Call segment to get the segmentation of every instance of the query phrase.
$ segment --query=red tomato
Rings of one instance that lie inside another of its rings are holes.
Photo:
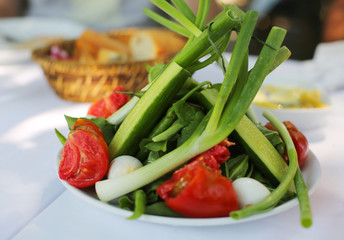
[[[96,124],[88,120],[83,119],[79,119],[73,127],[63,148],[61,161],[59,167],[59,176],[62,180],[66,180],[71,185],[78,188],[82,188],[92,186],[104,177],[108,169],[109,161],[109,151],[103,134]]]
[[[231,180],[221,175],[221,171],[219,169],[220,165],[228,159],[230,155],[230,151],[226,147],[232,145],[227,139],[214,147],[192,159],[187,165],[173,173],[172,177],[157,188],[157,192],[162,199],[165,200],[166,205],[175,211],[187,217],[197,218],[220,217],[228,216],[231,211],[238,209],[238,204],[237,197],[232,185]]]
[[[290,135],[295,146],[297,152],[298,160],[299,167],[303,167],[302,166],[305,162],[308,156],[309,149],[309,145],[307,140],[303,133],[298,130],[290,121],[287,121],[283,122],[287,129]],[[265,127],[271,130],[276,130],[272,124],[268,122],[265,126]],[[284,156],[286,160],[288,160],[287,153],[285,152]]]
[[[229,159],[230,155],[230,153],[228,149],[229,146],[234,145],[236,144],[232,142],[229,142],[227,138],[220,143],[216,145],[207,151],[205,153],[213,155],[219,164],[222,164]]]
[[[212,170],[200,161],[194,161],[174,173],[171,178],[158,187],[157,191],[159,195],[165,202],[168,207],[184,216],[192,218],[200,218],[223,217],[229,216],[230,212],[239,208],[236,194],[232,185],[231,180],[223,176],[217,171]]]
[[[87,115],[91,115],[99,118],[101,117],[105,118],[105,119],[111,115],[115,112],[126,103],[129,99],[128,95],[122,93],[118,93],[115,91],[124,91],[123,87],[117,86],[112,93],[108,96],[99,100],[91,105],[88,111]]]

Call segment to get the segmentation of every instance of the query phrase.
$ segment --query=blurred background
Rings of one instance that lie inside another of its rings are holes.
[[[344,38],[344,0],[230,0],[214,0],[211,9],[213,15],[221,9],[221,2],[228,4],[236,4],[244,10],[255,10],[260,13],[255,36],[260,39],[264,39],[272,26],[279,26],[289,30],[284,43],[286,44],[293,54],[291,58],[301,60],[312,58],[316,47],[320,42],[328,42],[340,40]],[[72,20],[87,27],[102,31],[132,26],[156,26],[156,24],[145,16],[142,12],[143,7],[153,8],[149,1],[135,0],[98,0],[98,1],[86,0],[0,0],[0,15],[1,19],[8,18],[30,16],[56,18],[60,18],[66,20]],[[257,54],[262,44],[253,42],[251,48],[251,54]],[[192,0],[187,0],[188,4],[196,10],[198,1]],[[2,38],[6,38],[5,34],[0,32]],[[6,40],[10,40],[9,36]]]
[[[211,11],[212,16],[221,10],[221,2],[228,4],[236,4],[244,10],[255,10],[260,13],[255,36],[260,39],[265,39],[267,34],[272,26],[279,26],[288,30],[285,43],[293,53],[291,58],[302,60],[312,58],[316,47],[318,43],[340,40],[344,38],[344,0],[244,0],[213,0]],[[128,0],[124,1],[116,0],[101,0],[97,1],[83,0],[0,0],[0,15],[2,19],[6,18],[22,16],[33,16],[68,19],[84,24],[87,27],[103,31],[111,29],[133,26],[155,26],[156,24],[145,16],[142,12],[143,7],[153,8],[149,1],[135,0]],[[251,54],[257,54],[262,44],[253,42],[251,48]],[[192,0],[187,0],[188,4],[196,10],[198,1]]]

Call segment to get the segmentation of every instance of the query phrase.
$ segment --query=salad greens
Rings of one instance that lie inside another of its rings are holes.
[[[166,65],[160,64],[149,68],[149,84],[118,111],[107,119],[91,119],[103,130],[110,153],[110,159],[123,155],[131,155],[140,159],[144,166],[128,174],[116,178],[98,181],[95,186],[96,193],[101,201],[107,202],[117,198],[121,208],[132,210],[134,214],[128,219],[136,219],[144,213],[177,217],[182,217],[166,206],[156,193],[156,188],[176,170],[191,159],[223,141],[226,137],[236,142],[231,151],[232,157],[221,166],[222,174],[234,180],[241,177],[255,178],[271,189],[271,194],[259,203],[230,213],[230,217],[238,219],[270,210],[287,199],[294,197],[295,188],[300,204],[302,225],[308,228],[311,224],[311,214],[307,190],[297,163],[296,150],[283,124],[270,113],[265,113],[266,117],[274,124],[279,133],[267,129],[257,122],[250,105],[263,82],[266,76],[290,56],[290,51],[282,44],[286,33],[284,29],[276,27],[272,28],[253,67],[248,68],[249,45],[252,40],[258,13],[254,11],[243,12],[234,5],[223,6],[223,11],[206,25],[206,21],[210,4],[210,0],[200,0],[196,16],[183,0],[173,0],[169,3],[161,0],[150,0],[153,4],[169,15],[173,20],[167,19],[148,9],[143,10],[151,18],[166,27],[188,38],[184,48]],[[199,84],[191,78],[194,72],[216,61],[225,75],[222,84],[212,85],[208,82]],[[229,61],[223,55],[234,31],[238,36]],[[285,146],[290,160],[289,168],[281,156],[284,151]],[[65,116],[69,125],[73,125],[77,119]],[[56,130],[61,141],[65,141],[62,135]],[[270,156],[262,156],[267,148]],[[254,145],[262,145],[254,150]]]

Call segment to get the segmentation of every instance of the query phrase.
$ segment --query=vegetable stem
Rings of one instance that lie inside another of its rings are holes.
[[[224,107],[230,93],[236,81],[240,71],[240,67],[238,67],[238,63],[242,63],[246,55],[244,54],[247,50],[250,42],[251,37],[255,28],[256,20],[257,22],[258,13],[253,11],[248,11],[244,16],[243,21],[240,32],[231,57],[224,79],[223,83],[216,102],[213,113],[206,128],[205,132],[212,132],[216,130]]]
[[[161,16],[153,11],[149,9],[145,8],[144,10],[143,8],[143,13],[145,14],[153,20],[171,30],[177,33],[186,37],[190,37],[192,35],[189,30],[182,26],[176,23]]]
[[[204,30],[202,33],[186,46],[175,56],[174,61],[183,67],[186,67],[199,59],[203,52],[210,46],[208,38],[208,31]],[[212,24],[210,31],[211,39],[215,42],[228,32],[237,27],[240,26],[241,19],[236,17],[232,15],[230,11],[226,13],[228,14],[223,14],[218,20]]]
[[[204,26],[205,23],[207,18],[210,7],[210,0],[200,0],[199,2],[198,11],[196,17],[195,24],[199,29],[203,30]],[[195,34],[194,36],[196,36]]]
[[[171,5],[166,1],[156,0],[150,0],[153,4],[169,15],[175,20],[181,24],[187,29],[195,36],[199,36],[202,32],[195,24],[186,17]]]
[[[164,141],[168,139],[178,133],[184,126],[179,120],[178,120],[174,122],[171,127],[167,129],[163,132],[156,136],[152,138],[152,141],[155,142]]]
[[[294,180],[296,188],[297,197],[299,202],[301,219],[301,225],[306,228],[310,227],[312,224],[312,215],[309,197],[307,189],[307,185],[306,187],[301,171],[298,167]]]
[[[144,215],[147,199],[146,201],[146,196],[145,192],[141,189],[134,191],[133,196],[135,204],[135,206],[133,214],[129,217],[126,219],[131,220],[136,219],[140,217],[143,213]]]
[[[172,0],[173,5],[185,16],[192,22],[195,22],[196,17],[192,10],[190,8],[185,2],[184,0]]]

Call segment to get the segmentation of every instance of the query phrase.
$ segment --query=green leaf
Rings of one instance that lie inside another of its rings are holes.
[[[77,118],[64,115],[67,122],[69,128],[71,131],[71,127],[75,125],[76,121],[79,119],[86,119],[94,123],[100,128],[104,135],[107,145],[110,143],[113,137],[116,132],[117,128],[117,126],[113,125],[107,121],[103,118]]]
[[[258,129],[259,129],[270,142],[276,149],[281,155],[283,155],[285,151],[285,144],[281,138],[278,132],[273,130],[268,129],[261,124],[257,124]]]
[[[148,155],[148,157],[146,161],[145,160],[144,165],[148,164],[152,162],[153,162],[161,157],[159,153],[160,152],[154,151],[150,151]]]
[[[200,110],[196,109],[192,106],[184,101],[179,101],[173,104],[173,108],[178,118],[182,125],[186,126],[187,125],[192,121],[194,117],[196,112]]]
[[[102,131],[104,135],[107,144],[108,146],[113,137],[116,132],[117,128],[117,126],[111,124],[103,118],[94,118],[90,119],[87,119],[95,123]]]
[[[69,130],[71,130],[71,127],[75,125],[76,122],[79,118],[72,117],[65,115],[65,118],[67,122]]]
[[[194,115],[192,120],[189,123],[189,124],[182,129],[180,136],[177,141],[177,146],[179,146],[183,144],[187,139],[191,137],[191,136],[204,118],[204,114],[200,111],[197,111]]]
[[[274,188],[274,184],[270,183],[272,182],[270,181],[262,175],[260,171],[255,168],[254,169],[250,177],[260,182],[264,185],[269,188]]]
[[[131,220],[136,219],[143,215],[145,211],[146,205],[146,196],[145,192],[141,189],[134,191],[132,195],[133,195],[134,202],[135,206],[133,214],[129,217],[127,219]]]
[[[62,144],[63,145],[64,145],[66,141],[66,137],[64,137],[55,127],[55,132],[58,138]]]
[[[166,152],[167,148],[167,140],[163,141],[157,142],[151,142],[145,145],[145,148],[151,151],[159,152],[158,151]]]
[[[153,66],[146,65],[146,69],[148,73],[148,82],[152,82],[162,71],[165,68],[166,64],[162,63],[157,63]]]
[[[227,162],[227,166],[229,174],[229,178],[233,181],[239,178],[244,177],[245,177],[247,172],[249,169],[249,161],[248,163],[249,158],[247,155],[243,154],[228,160]]]
[[[134,207],[134,201],[130,199],[127,195],[126,195],[122,197],[118,200],[119,206],[121,209],[125,209],[128,210],[133,211]]]
[[[160,178],[145,186],[144,189],[145,192],[147,197],[147,203],[154,203],[158,201],[159,200],[159,196],[156,191],[157,187],[161,185],[163,182],[169,178],[170,174],[167,174],[167,175]]]

